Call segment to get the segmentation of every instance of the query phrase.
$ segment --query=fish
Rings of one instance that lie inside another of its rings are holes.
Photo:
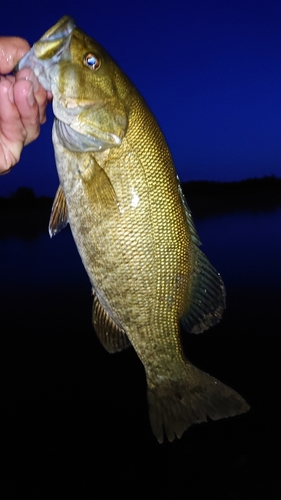
[[[64,16],[38,40],[17,65],[15,71],[27,67],[31,67],[44,89],[52,91],[54,120],[52,135],[56,163],[60,184],[53,204],[49,226],[50,236],[56,235],[69,223],[73,237],[91,284],[93,296],[92,322],[98,338],[108,352],[115,353],[132,346],[144,367],[147,383],[147,396],[151,428],[159,443],[180,438],[192,424],[238,415],[248,411],[249,405],[237,392],[192,364],[184,352],[181,337],[186,332],[198,334],[212,327],[221,319],[225,306],[225,288],[221,276],[211,264],[200,248],[201,243],[179,181],[168,145],[154,115],[135,86],[103,47],[79,28],[71,17]]]

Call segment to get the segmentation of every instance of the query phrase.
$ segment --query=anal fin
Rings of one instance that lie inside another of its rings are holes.
[[[125,332],[110,316],[101,304],[96,294],[93,291],[93,311],[92,320],[94,328],[99,339],[101,343],[108,352],[113,353],[120,351],[130,346],[131,344]]]
[[[58,233],[67,225],[68,221],[68,211],[65,196],[61,186],[59,186],[53,203],[49,223],[49,231],[50,237],[54,236]]]

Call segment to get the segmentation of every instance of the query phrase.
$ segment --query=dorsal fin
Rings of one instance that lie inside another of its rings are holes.
[[[220,275],[210,263],[206,256],[198,247],[202,245],[194,224],[191,212],[188,206],[179,181],[178,186],[180,196],[185,209],[187,223],[189,227],[194,247],[194,270],[191,279],[191,286],[187,300],[188,306],[181,320],[182,326],[191,333],[201,333],[217,323],[220,319],[225,308],[225,297],[226,297],[224,284]]]
[[[58,233],[67,225],[68,221],[68,211],[65,196],[61,186],[59,186],[53,203],[49,223],[49,231],[50,237],[54,236]]]
[[[220,275],[210,263],[207,258],[201,250],[195,246],[194,261],[194,271],[191,280],[191,287],[188,301],[189,305],[181,320],[183,327],[192,333],[200,333],[214,325],[220,320],[225,307],[225,289],[224,284]]]
[[[131,345],[129,340],[125,332],[110,316],[107,312],[102,306],[96,294],[93,291],[93,312],[92,319],[94,328],[99,339],[102,344],[108,352],[113,353],[123,350]]]
[[[178,189],[180,196],[181,200],[185,210],[186,220],[190,230],[192,240],[198,247],[201,246],[201,242],[194,224],[192,216],[192,213],[188,205],[179,180],[178,178]]]

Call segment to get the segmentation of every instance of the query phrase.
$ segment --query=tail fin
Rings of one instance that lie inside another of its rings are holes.
[[[181,378],[177,380],[148,380],[148,398],[150,419],[152,430],[159,443],[163,442],[164,434],[164,430],[169,441],[172,442],[175,437],[180,438],[184,432],[193,424],[207,421],[207,417],[216,420],[241,414],[249,410],[249,406],[245,400],[235,391],[206,373],[187,363],[186,378]]]

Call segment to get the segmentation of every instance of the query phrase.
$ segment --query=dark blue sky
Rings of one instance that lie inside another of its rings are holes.
[[[13,1],[5,2],[1,8],[0,35],[20,35],[32,44],[64,14],[72,15],[80,27],[104,46],[128,75],[146,99],[157,118],[170,146],[180,178],[184,180],[204,179],[228,181],[273,174],[281,177],[281,0],[144,0],[140,2],[129,0],[110,0],[106,2],[59,0],[38,4],[38,0]],[[52,115],[50,111],[48,123],[42,127],[41,135],[37,141],[25,148],[20,162],[9,175],[0,177],[0,196],[9,194],[24,185],[33,187],[37,194],[53,195],[57,186],[57,179],[51,140]]]

